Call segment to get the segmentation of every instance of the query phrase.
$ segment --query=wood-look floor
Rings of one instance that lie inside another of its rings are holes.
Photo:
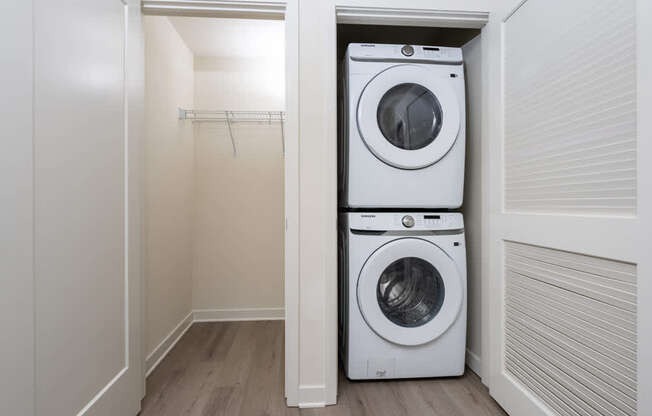
[[[398,416],[402,415],[437,416],[506,416],[504,412],[490,396],[476,375],[467,369],[465,376],[455,378],[388,381],[353,382],[340,375],[337,405],[314,409],[286,408],[283,389],[284,382],[283,321],[260,321],[251,322],[195,323],[147,379],[147,394],[142,403],[141,416],[179,416],[183,415],[204,416],[231,415],[254,416],[300,415],[329,416]]]

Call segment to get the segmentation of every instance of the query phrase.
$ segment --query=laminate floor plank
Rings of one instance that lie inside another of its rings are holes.
[[[340,371],[338,389],[338,405],[323,408],[307,409],[289,408],[285,405],[284,390],[284,329],[282,321],[195,323],[186,333],[147,379],[147,394],[142,403],[141,416],[363,416],[506,416],[506,414],[490,396],[478,377],[468,369],[464,376],[452,378],[385,381],[349,381]]]

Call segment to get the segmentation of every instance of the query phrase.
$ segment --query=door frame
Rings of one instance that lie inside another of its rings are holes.
[[[286,120],[284,130],[285,139],[284,170],[284,199],[285,221],[284,256],[285,332],[285,395],[288,406],[298,406],[299,372],[299,202],[299,108],[298,93],[299,89],[298,70],[298,0],[277,1],[263,0],[196,1],[190,0],[167,1],[163,0],[141,0],[142,15],[209,17],[272,20],[285,20],[285,75],[286,91],[285,102]]]
[[[402,3],[402,7],[397,8],[394,0],[329,0],[311,6],[321,8],[321,20],[325,16],[328,23],[327,41],[329,49],[319,51],[328,57],[329,63],[325,66],[321,81],[326,81],[326,101],[320,97],[308,103],[302,101],[302,105],[317,105],[328,122],[326,132],[314,132],[319,137],[325,136],[329,145],[325,156],[330,160],[322,174],[326,188],[334,191],[328,205],[332,208],[332,217],[329,211],[327,221],[331,226],[335,242],[337,226],[337,173],[337,112],[337,63],[332,61],[337,57],[337,23],[352,24],[437,27],[472,28],[480,29],[483,53],[482,60],[483,96],[482,100],[483,114],[488,110],[487,86],[489,63],[486,52],[489,48],[486,33],[492,7],[489,1],[468,2],[465,9],[461,9],[458,1],[442,1],[437,4],[437,8],[431,7],[432,1],[407,0]],[[337,278],[329,278],[337,275],[337,244],[335,243],[332,252],[323,253],[327,278],[325,291],[326,295],[325,325],[326,337],[325,349],[326,371],[325,378],[327,405],[336,403],[338,366],[337,321]],[[488,210],[488,192],[482,195],[483,247],[488,238],[487,228]],[[488,140],[483,140],[482,157],[483,188],[489,182],[486,176],[489,146]],[[482,351],[485,358],[482,362],[482,376],[487,373],[489,344],[487,332],[482,334]],[[483,317],[489,304],[488,288],[482,288],[482,305]],[[486,117],[482,123],[482,137],[489,137],[489,125]],[[483,255],[483,270],[487,270],[487,261]],[[300,49],[302,63],[304,59],[304,49]],[[482,327],[486,327],[483,319]],[[483,378],[483,383],[489,383]]]

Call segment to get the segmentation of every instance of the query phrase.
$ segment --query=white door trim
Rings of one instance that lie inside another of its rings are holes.
[[[342,5],[336,7],[337,23],[354,24],[383,25],[401,25],[435,27],[481,28],[488,22],[489,12],[467,11],[456,11],[425,9],[377,8],[373,7],[355,7]]]
[[[299,119],[300,115],[299,96],[299,0],[287,0],[285,14],[285,51],[286,61],[285,65],[286,89],[285,170],[284,179],[285,198],[284,202],[285,218],[285,233],[284,260],[285,274],[284,278],[285,290],[285,393],[288,406],[299,406],[299,318],[300,314],[299,275],[299,205],[300,199],[299,184]]]
[[[284,20],[286,9],[286,1],[237,1],[168,0],[142,0],[142,9],[144,14],[155,15],[171,15],[204,16],[238,18]]]
[[[652,3],[648,0],[637,0],[636,4],[637,10],[636,22],[638,43],[636,47],[637,58],[638,108],[638,146],[637,150],[638,160],[638,194],[637,198],[638,204],[637,211],[639,227],[647,232],[638,233],[642,239],[636,243],[649,258],[649,251],[652,246],[652,191],[652,165],[651,161],[652,149],[652,118],[647,116],[652,110],[652,79],[648,76],[652,70],[652,48],[650,48],[650,39],[652,39],[652,26],[648,24],[652,16]],[[652,414],[652,348],[652,303],[650,299],[652,295],[652,267],[649,260],[638,265],[638,272],[641,277],[638,282],[638,354],[638,415]]]

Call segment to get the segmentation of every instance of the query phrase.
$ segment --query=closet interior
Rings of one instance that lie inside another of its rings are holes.
[[[151,373],[179,335],[197,321],[275,320],[284,319],[284,156],[285,80],[284,21],[175,16],[145,16],[145,165],[145,336],[147,373]]]

